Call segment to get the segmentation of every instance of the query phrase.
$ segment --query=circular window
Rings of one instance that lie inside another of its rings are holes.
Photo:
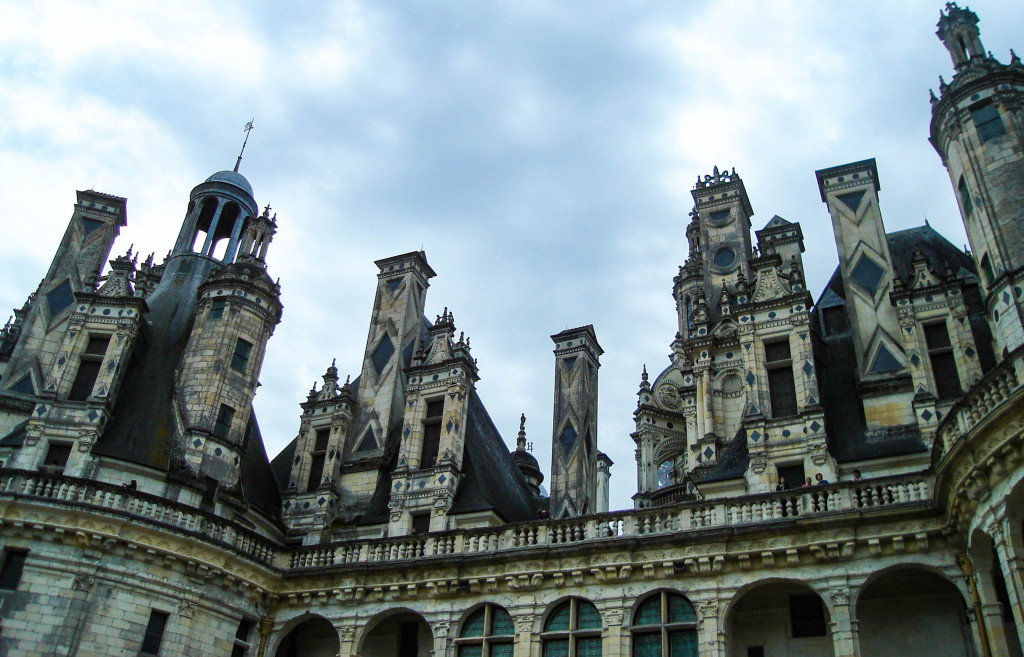
[[[736,253],[731,247],[723,247],[714,254],[713,261],[716,266],[724,268],[732,265],[736,259]]]

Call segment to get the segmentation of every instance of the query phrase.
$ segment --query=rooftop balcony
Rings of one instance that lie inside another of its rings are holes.
[[[928,506],[932,500],[931,474],[904,475],[718,500],[685,502],[674,506],[638,511],[629,510],[565,520],[541,520],[492,528],[450,531],[393,538],[348,540],[315,546],[287,547],[244,526],[209,512],[115,485],[35,471],[0,470],[0,500],[69,507],[77,510],[124,517],[152,527],[197,538],[251,560],[255,564],[283,572],[361,564],[377,564],[435,557],[467,556],[577,546],[581,544],[711,531],[765,524],[782,524],[805,520]],[[78,532],[80,540],[102,540],[119,538]],[[33,526],[33,530],[64,532],[64,527]],[[12,526],[21,523],[8,517],[4,523]]]

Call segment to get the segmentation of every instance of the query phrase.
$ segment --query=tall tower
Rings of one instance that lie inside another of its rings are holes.
[[[871,159],[816,171],[821,200],[826,203],[831,217],[839,258],[839,268],[846,293],[846,309],[850,322],[859,375],[859,384],[869,429],[916,422],[909,401],[914,391],[902,339],[900,322],[890,296],[894,288],[895,273],[879,205],[879,179],[875,159]]]
[[[198,237],[204,225],[209,227],[204,247],[186,260],[211,258],[219,241],[229,239],[223,258],[232,262],[217,271],[198,287],[194,320],[176,378],[175,393],[181,420],[182,452],[189,471],[217,481],[219,486],[229,490],[238,484],[242,456],[249,431],[252,401],[255,393],[267,343],[281,317],[280,287],[267,275],[265,257],[276,228],[276,215],[271,218],[268,207],[261,216],[244,216],[230,194],[200,195],[198,203],[194,192],[193,205],[202,208],[215,206],[209,225],[200,220],[208,210],[190,211],[175,249],[180,253],[196,243],[187,236]],[[245,210],[254,210],[256,205],[249,194]]]
[[[378,459],[383,456],[388,438],[401,429],[405,410],[405,378],[402,370],[411,363],[424,327],[423,311],[429,280],[436,275],[428,263],[424,252],[411,252],[375,261],[375,265],[379,268],[377,289],[362,363],[356,400],[356,411],[347,455],[349,459]]]
[[[1024,64],[1011,52],[1010,64],[1002,64],[985,51],[979,35],[977,15],[968,8],[960,9],[955,2],[947,4],[939,19],[937,34],[950,53],[955,69],[952,81],[948,85],[940,77],[940,97],[932,96],[932,115],[930,139],[950,174],[972,249],[982,275],[982,284],[987,297],[986,309],[998,353],[1009,351],[1024,343],[1024,209],[1024,116],[1020,110],[1024,101]]]
[[[597,341],[593,325],[587,325],[550,336],[555,343],[555,373],[550,507],[552,516],[556,518],[575,517],[595,512],[597,508],[598,472],[597,427],[599,358],[603,351]]]

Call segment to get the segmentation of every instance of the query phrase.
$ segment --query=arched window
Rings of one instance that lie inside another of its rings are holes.
[[[466,619],[456,640],[459,657],[511,657],[513,653],[514,625],[508,612],[500,606],[487,604],[474,612]]]
[[[633,657],[697,657],[696,613],[691,603],[682,595],[667,591],[661,591],[642,602],[636,610],[631,627],[633,650]]]
[[[593,604],[583,599],[572,598],[559,605],[547,618],[542,635],[543,647],[543,657],[601,657],[601,636],[602,622],[600,614]]]
[[[673,484],[673,461],[669,459],[662,462],[658,467],[658,488],[663,488]]]

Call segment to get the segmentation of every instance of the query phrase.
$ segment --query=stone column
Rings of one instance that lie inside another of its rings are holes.
[[[354,625],[345,625],[341,627],[339,635],[340,640],[339,655],[344,657],[358,654],[357,650],[356,639],[358,628]]]
[[[1014,621],[1019,635],[1024,634],[1024,610],[1022,606],[1024,595],[1024,545],[1022,545],[1021,526],[1019,521],[1011,517],[1004,516],[998,526],[994,525],[989,528],[995,546],[1000,568],[1005,582],[1008,596],[1012,609]],[[998,617],[1000,624],[1000,632],[1002,635],[1002,618]]]
[[[624,614],[624,609],[612,609],[604,612],[605,626],[602,635],[602,657],[629,657],[628,634],[623,629],[622,625]]]
[[[260,635],[259,640],[259,644],[257,652],[257,657],[264,657],[268,639],[271,633],[275,620],[273,616],[268,616],[266,617],[261,617],[259,624]]]
[[[437,621],[430,626],[432,632],[434,643],[433,649],[431,653],[433,657],[445,657],[448,655],[449,643],[449,634],[451,626],[450,622],[446,620]]]
[[[832,637],[835,657],[859,657],[860,655],[857,621],[850,605],[850,599],[849,588],[843,584],[829,589],[828,593],[832,623]]]
[[[697,603],[698,621],[697,633],[698,637],[698,653],[704,657],[726,657],[726,640],[724,624],[719,617],[719,602],[716,598]]]
[[[533,629],[535,621],[535,616],[531,614],[526,615],[517,616],[514,621],[516,633],[514,641],[513,653],[513,657],[531,657],[532,645]]]

